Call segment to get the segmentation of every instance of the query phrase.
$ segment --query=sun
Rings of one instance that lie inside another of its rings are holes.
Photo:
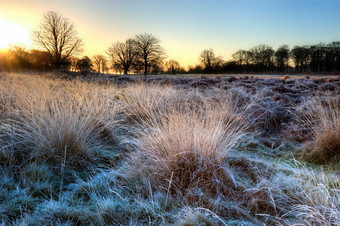
[[[31,40],[30,42],[29,32],[25,29],[19,25],[11,22],[5,21],[4,21],[0,19],[0,34],[1,32],[0,39],[0,49],[10,48],[10,45],[24,45],[27,47],[31,46],[30,45]]]

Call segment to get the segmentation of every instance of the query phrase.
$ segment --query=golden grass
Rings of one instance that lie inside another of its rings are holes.
[[[116,224],[167,224],[190,225],[208,224],[235,225],[267,224],[288,225],[298,224],[317,225],[340,225],[340,219],[340,182],[337,174],[321,169],[313,169],[297,164],[292,167],[274,156],[276,151],[265,147],[253,136],[256,132],[252,124],[273,116],[274,122],[264,122],[268,130],[276,125],[276,115],[268,101],[260,98],[260,94],[252,94],[237,87],[227,91],[216,89],[200,91],[196,89],[178,89],[168,86],[133,84],[118,90],[114,85],[80,81],[62,81],[49,76],[7,74],[0,78],[0,197],[0,224]],[[298,119],[313,132],[314,139],[304,152],[306,158],[313,162],[339,162],[339,97],[317,98],[305,104]],[[134,145],[127,158],[119,158],[120,164],[114,165],[108,164],[101,170],[108,157],[107,152],[118,149],[126,150],[129,143]],[[254,145],[248,149],[241,143],[244,134],[250,131],[255,133],[246,136],[253,139]],[[118,123],[116,118],[124,119]],[[12,167],[20,170],[13,172]],[[119,131],[114,130],[119,125]]]
[[[306,143],[304,150],[302,154],[304,158],[308,161],[316,163],[339,163],[340,159],[340,96],[331,97],[329,94],[328,96],[311,100],[310,100],[308,104],[309,108],[307,108],[305,112],[302,112],[303,116],[301,117],[302,121],[305,121],[307,125],[312,131],[313,137],[314,139],[310,142]]]
[[[169,110],[155,121],[151,123],[150,128],[139,133],[139,140],[137,144],[137,151],[130,154],[130,162],[133,173],[146,178],[150,177],[153,183],[163,188],[182,195],[187,195],[194,189],[200,189],[213,195],[229,195],[229,191],[236,186],[232,172],[226,167],[225,162],[228,151],[238,143],[243,135],[245,130],[244,118],[242,114],[237,114],[233,112],[224,105],[211,105],[207,103],[199,108],[193,108],[190,104],[190,99],[187,99],[182,105],[173,108]]]
[[[164,114],[168,112],[175,107],[181,105],[180,103],[187,100],[185,99],[186,93],[183,91],[174,89],[170,86],[162,86],[151,84],[140,83],[138,84],[133,84],[128,86],[121,91],[120,100],[122,113],[125,117],[126,122],[135,125],[141,126],[146,123],[151,124]]]
[[[26,76],[23,81],[18,80],[17,84],[4,84],[11,86],[10,89],[15,90],[13,95],[16,103],[6,108],[11,112],[11,118],[2,123],[2,129],[7,135],[8,146],[12,146],[7,151],[13,150],[13,145],[22,150],[18,154],[23,154],[28,161],[37,160],[56,164],[60,164],[61,159],[66,159],[68,164],[79,164],[93,161],[96,155],[96,150],[100,149],[103,140],[112,138],[111,131],[115,123],[115,113],[116,109],[114,101],[114,97],[116,93],[115,87],[105,87],[78,81],[68,82],[58,81],[54,81],[43,78],[31,80]]]

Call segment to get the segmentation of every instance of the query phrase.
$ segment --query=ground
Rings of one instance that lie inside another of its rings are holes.
[[[100,75],[76,76],[72,74],[53,73],[45,74],[18,74],[0,73],[0,224],[45,225],[169,225],[289,225],[296,224],[319,225],[340,225],[340,182],[339,177],[340,143],[340,78],[335,76],[239,76],[225,75],[203,76],[149,76],[145,82],[144,77],[132,76]]]

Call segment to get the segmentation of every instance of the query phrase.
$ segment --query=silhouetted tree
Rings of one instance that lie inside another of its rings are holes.
[[[201,74],[203,73],[203,69],[201,65],[197,65],[194,67],[189,67],[188,73],[191,74]]]
[[[80,59],[77,57],[70,57],[69,60],[70,64],[70,68],[68,68],[72,71],[76,71],[78,70],[77,67],[77,63]]]
[[[52,69],[52,60],[51,56],[48,52],[40,50],[34,49],[30,51],[30,53],[31,69],[34,70],[40,71],[44,71]]]
[[[93,62],[92,60],[93,64],[94,70],[98,72],[99,73],[104,73],[107,69],[107,62],[106,58],[102,55],[94,55],[93,58]]]
[[[333,55],[334,53],[334,70],[336,71],[340,71],[340,41],[336,41],[338,42],[332,42],[331,45],[334,52]]]
[[[340,71],[340,41],[336,42],[333,42],[327,45],[326,49],[325,64],[325,71],[333,72],[338,71]]]
[[[224,62],[222,57],[221,56],[217,56],[215,59],[213,67],[213,72],[216,73],[220,73],[222,69]]]
[[[287,71],[289,59],[289,53],[290,51],[288,46],[286,45],[282,45],[276,50],[275,55],[275,59],[276,65],[278,72],[283,72]]]
[[[143,33],[145,34],[140,34],[135,37],[137,47],[137,51],[139,56],[139,60],[144,63],[143,64],[144,73],[145,77],[148,73],[148,70],[150,66],[154,66],[160,64],[161,64],[165,57],[165,53],[163,49],[160,44],[160,40],[151,34]]]
[[[154,64],[149,67],[150,69],[150,74],[156,75],[164,72],[163,69],[163,64]]]
[[[43,15],[43,17],[38,29],[34,33],[34,40],[40,47],[46,51],[51,54],[54,66],[58,69],[62,67],[67,61],[70,57],[80,53],[82,50],[82,40],[78,36],[74,25],[68,18],[64,17],[57,13],[53,11],[49,11]]]
[[[307,68],[309,63],[310,55],[309,47],[307,46],[295,46],[291,51],[291,56],[294,63],[295,68],[296,72],[299,72],[306,71]]]
[[[12,64],[16,71],[26,71],[30,69],[30,56],[28,50],[25,49],[27,48],[20,46],[12,46],[10,49],[10,54],[12,58]]]
[[[239,66],[239,62],[235,61],[228,61],[224,63],[223,67],[223,71],[227,73],[231,72],[235,72],[237,71]]]
[[[326,44],[322,43],[318,43],[320,44],[310,46],[309,50],[310,56],[310,63],[311,71],[315,72],[319,72],[323,71],[325,63],[325,61],[327,53],[327,49]]]
[[[238,64],[238,70],[236,71],[240,72],[244,72],[244,65],[248,65],[249,63],[250,58],[249,57],[247,51],[243,50],[238,50],[237,52],[232,55],[233,60]]]
[[[142,61],[138,59],[134,62],[134,63],[132,67],[133,71],[134,69],[135,74],[140,74],[142,73],[144,68],[144,64],[143,61]]]
[[[137,46],[137,42],[133,39],[129,39],[124,42],[126,43],[118,42],[117,42],[110,47],[107,51],[107,55],[109,55],[111,59],[113,67],[117,70],[121,70],[124,71],[124,74],[128,74],[128,73],[136,63],[138,56]]]
[[[205,49],[201,52],[200,57],[200,61],[204,67],[204,70],[208,73],[212,73],[213,66],[215,58],[216,57],[212,49]]]
[[[251,52],[252,61],[255,66],[256,73],[257,72],[268,71],[272,70],[273,62],[273,56],[275,51],[269,46],[261,44],[261,45],[256,46],[254,47],[250,50]]]
[[[245,59],[244,57],[245,64],[245,72],[251,72],[250,63],[251,65],[251,60],[253,56],[252,57],[252,52],[248,50],[249,51],[245,51]]]
[[[83,58],[77,60],[76,66],[77,70],[81,71],[82,72],[88,72],[92,66],[92,64],[91,60],[88,56],[84,56]]]
[[[171,75],[175,75],[179,70],[180,72],[181,68],[178,62],[174,60],[170,60],[166,62],[165,63],[165,67],[167,72],[173,74]]]
[[[199,59],[204,68],[204,72],[209,73],[218,72],[219,70],[222,66],[223,62],[222,57],[218,56],[219,57],[216,57],[212,49],[204,49],[201,53]]]

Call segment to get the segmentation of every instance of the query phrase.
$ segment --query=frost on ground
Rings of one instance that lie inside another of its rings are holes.
[[[340,91],[339,78],[315,79],[291,78],[264,78],[204,77],[200,78],[150,77],[147,83],[136,82],[134,77],[79,78],[57,77],[53,75],[0,74],[0,225],[42,225],[46,224],[69,225],[169,225],[289,225],[296,224],[319,225],[340,225],[339,139]]]

